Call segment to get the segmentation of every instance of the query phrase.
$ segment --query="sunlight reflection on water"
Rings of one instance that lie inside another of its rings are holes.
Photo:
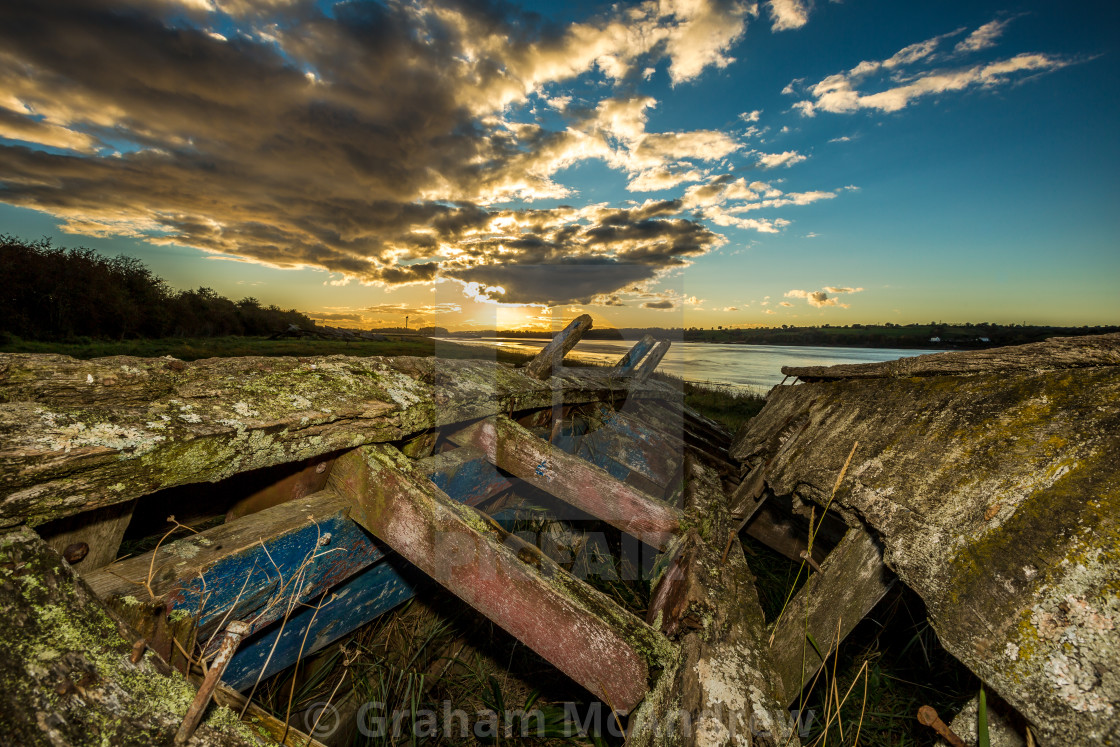
[[[753,345],[674,342],[658,370],[696,382],[710,382],[766,390],[782,381],[781,366],[800,366],[847,364],[885,361],[940,351],[904,349]],[[570,355],[589,362],[614,364],[633,345],[633,341],[584,340],[578,344]],[[548,341],[541,339],[509,338],[441,338],[451,342],[482,345],[533,354],[541,349]]]

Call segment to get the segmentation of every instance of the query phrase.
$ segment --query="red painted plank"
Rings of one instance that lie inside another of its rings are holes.
[[[661,668],[671,647],[660,634],[592,588],[582,583],[546,557],[495,526],[486,516],[447,497],[394,448],[380,445],[357,449],[338,459],[331,478],[331,487],[354,502],[350,517],[485,616],[495,622],[598,697],[624,711],[633,708],[648,692],[651,666]]]
[[[479,422],[451,436],[451,441],[475,446],[485,452],[493,464],[566,502],[659,549],[664,549],[678,530],[683,515],[678,509],[661,502],[618,480],[603,470],[546,442],[507,417],[497,416]]]

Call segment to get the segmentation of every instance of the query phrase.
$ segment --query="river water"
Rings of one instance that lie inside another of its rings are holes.
[[[674,342],[657,370],[695,382],[709,382],[764,391],[782,381],[781,367],[879,362],[939,351],[933,350],[757,345]],[[577,344],[570,356],[591,362],[614,364],[633,345],[633,341],[584,340]],[[540,350],[549,340],[518,338],[444,338],[449,342],[482,345],[531,354]]]

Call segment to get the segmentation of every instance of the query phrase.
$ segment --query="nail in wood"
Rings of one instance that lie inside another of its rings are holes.
[[[953,747],[966,747],[964,741],[951,730],[939,717],[935,709],[927,705],[919,709],[917,717],[920,723],[926,726],[933,728],[941,737]]]

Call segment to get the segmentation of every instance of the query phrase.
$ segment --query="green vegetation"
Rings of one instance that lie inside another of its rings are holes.
[[[398,355],[425,356],[438,355],[445,358],[462,359],[491,359],[496,355],[498,362],[517,364],[528,360],[530,356],[509,351],[437,341],[426,337],[392,337],[383,341],[345,341],[306,339],[271,340],[265,337],[226,336],[207,338],[171,338],[107,341],[87,338],[67,341],[28,341],[13,337],[0,344],[0,353],[56,353],[83,359],[120,355],[147,357],[169,356],[186,361],[214,357],[255,356],[295,356],[300,357],[334,355],[365,356],[394,356]]]
[[[811,734],[802,744],[816,744],[824,735],[825,713],[835,710],[836,692],[841,698],[851,687],[851,694],[840,709],[840,717],[832,721],[826,743],[839,736],[841,722],[845,738],[836,743],[849,745],[859,723],[861,745],[937,745],[937,733],[919,723],[915,715],[922,705],[930,705],[946,716],[957,713],[976,692],[977,678],[940,645],[920,597],[901,584],[896,584],[881,602],[859,623],[842,643],[838,652],[832,652],[816,684],[807,689],[802,703],[793,706],[814,714],[811,723],[805,718]],[[741,538],[748,563],[756,579],[760,599],[768,624],[777,617],[791,589],[802,585],[806,574],[797,572],[800,566],[744,534]],[[806,639],[806,647],[825,648],[827,644]],[[832,682],[834,671],[836,691]]]
[[[32,340],[68,340],[75,337],[107,339],[156,338],[179,336],[267,335],[287,329],[291,323],[310,329],[312,321],[300,312],[262,305],[253,297],[234,302],[206,288],[176,292],[138,259],[122,255],[111,259],[89,249],[53,248],[49,239],[31,242],[0,234],[0,264],[5,270],[5,288],[0,297],[0,340],[8,335]]]
[[[752,389],[715,384],[683,382],[684,403],[703,415],[724,425],[733,433],[760,411],[765,404],[765,395]]]
[[[938,322],[901,325],[889,323],[881,325],[803,326],[786,325],[770,328],[691,328],[683,329],[683,341],[735,344],[795,345],[940,349],[977,349],[1038,342],[1051,337],[1102,334],[1120,331],[1120,326],[1066,327],[1027,325],[1004,325],[988,323],[947,324]],[[681,339],[682,331],[676,330],[673,339]]]

